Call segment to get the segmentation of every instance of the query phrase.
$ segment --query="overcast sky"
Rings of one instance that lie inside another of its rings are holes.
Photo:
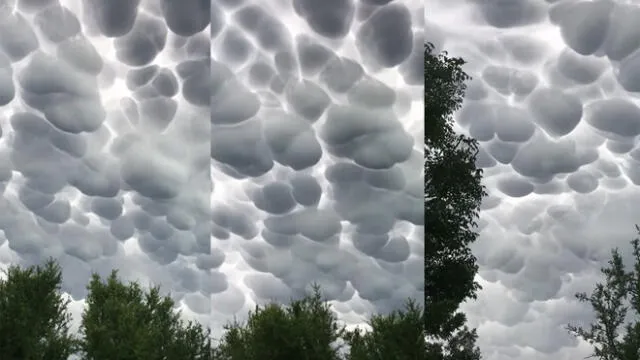
[[[371,313],[399,308],[408,297],[423,301],[423,280],[422,88],[424,11],[420,1],[348,0],[316,1],[214,0],[2,0],[0,10],[0,264],[35,265],[51,255],[63,265],[63,290],[73,298],[76,319],[86,293],[85,286],[93,270],[104,275],[116,268],[125,279],[160,285],[172,294],[186,313],[212,325],[216,331],[235,315],[241,319],[256,303],[300,297],[313,281],[319,283],[344,322],[359,323]]]
[[[640,129],[640,1],[567,1],[517,0],[510,1],[430,0],[425,8],[426,40],[434,43],[438,50],[445,50],[468,61],[464,68],[474,79],[470,82],[464,106],[454,117],[459,128],[479,140],[482,148],[478,163],[484,170],[484,181],[489,193],[482,206],[479,241],[472,247],[481,265],[478,280],[484,288],[477,301],[464,306],[472,325],[478,328],[480,346],[487,360],[572,360],[586,357],[592,350],[569,335],[563,328],[569,322],[585,326],[593,320],[590,307],[576,302],[572,294],[579,291],[591,292],[596,281],[601,280],[599,270],[609,260],[611,247],[619,247],[630,265],[630,241],[635,235],[634,224],[640,223],[637,210],[640,199],[640,154],[636,139]]]

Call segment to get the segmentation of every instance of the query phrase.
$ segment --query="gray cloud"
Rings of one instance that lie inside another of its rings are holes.
[[[638,133],[637,68],[639,47],[637,23],[631,20],[640,9],[636,2],[516,1],[461,1],[452,2],[435,1],[426,9],[427,41],[434,41],[439,48],[468,60],[465,69],[472,77],[463,106],[454,117],[461,130],[477,138],[481,144],[477,165],[483,168],[489,196],[483,201],[479,224],[480,238],[472,247],[480,265],[479,280],[483,287],[478,299],[463,306],[471,322],[479,330],[479,344],[487,360],[528,359],[573,359],[588,356],[592,351],[588,345],[570,336],[563,328],[568,322],[586,324],[594,319],[590,308],[575,301],[575,292],[591,292],[596,281],[601,280],[598,270],[609,259],[611,247],[619,246],[630,264],[628,241],[632,239],[639,177],[636,137]]]
[[[52,0],[8,2],[0,11],[0,129],[1,188],[0,205],[0,251],[5,259],[25,265],[37,264],[50,255],[63,265],[64,289],[74,300],[81,301],[86,295],[86,282],[93,270],[104,275],[117,268],[126,279],[161,285],[192,315],[209,316],[211,286],[208,280],[215,259],[211,259],[209,136],[201,136],[203,128],[209,134],[208,109],[201,109],[202,74],[209,74],[208,60],[201,66],[202,35],[209,21],[206,15],[204,24],[187,23],[174,11],[162,15],[162,4],[151,1],[110,1],[60,2]],[[177,39],[179,31],[185,45],[170,46],[166,39]],[[184,11],[203,9],[185,6]],[[205,36],[208,55],[209,40]]]
[[[229,20],[212,38],[211,151],[213,182],[213,248],[223,257],[212,266],[215,281],[212,307],[214,319],[230,319],[234,315],[242,317],[251,304],[302,296],[313,281],[320,283],[341,318],[347,320],[355,312],[361,320],[369,311],[387,311],[401,306],[406,297],[422,298],[423,217],[422,178],[418,170],[422,165],[422,153],[407,122],[407,115],[420,109],[423,40],[422,29],[412,28],[414,14],[424,15],[417,1],[371,2],[335,1],[324,3],[296,0],[292,4],[226,1],[220,2],[221,18]]]
[[[118,0],[51,0],[43,1],[10,1],[0,7],[0,226],[0,262],[33,265],[52,255],[63,265],[64,290],[73,300],[76,322],[86,293],[85,285],[93,271],[105,275],[117,268],[125,279],[163,287],[188,315],[212,325],[217,333],[224,322],[243,315],[257,303],[302,296],[314,281],[321,285],[343,320],[360,322],[373,312],[399,308],[407,297],[423,299],[423,219],[420,132],[424,8],[419,1],[336,1],[321,4],[313,1],[275,2],[228,0],[212,1]],[[502,135],[524,142],[527,130],[512,129]]]

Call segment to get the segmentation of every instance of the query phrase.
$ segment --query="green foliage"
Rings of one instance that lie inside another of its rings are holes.
[[[481,359],[480,349],[475,346],[477,335],[475,329],[471,330],[466,325],[460,325],[456,327],[457,331],[452,333],[443,344],[438,342],[427,342],[427,348],[426,352],[428,360],[477,360]],[[464,323],[464,318],[462,318],[462,323]]]
[[[423,309],[410,299],[404,309],[395,311],[388,315],[374,315],[369,322],[372,328],[370,332],[363,332],[358,329],[350,331],[338,325],[328,303],[322,299],[318,285],[314,286],[312,294],[300,300],[292,301],[289,305],[269,304],[263,307],[256,307],[245,324],[235,322],[225,327],[226,331],[219,345],[216,359],[225,360],[286,360],[290,359],[313,360],[384,360],[388,359],[407,360],[425,360],[425,338],[423,328]],[[350,349],[346,354],[342,355],[337,344],[341,338]]]
[[[425,358],[425,336],[423,324],[423,309],[410,299],[403,310],[397,310],[386,316],[374,315],[368,322],[373,331],[368,332],[362,332],[358,329],[346,332],[345,339],[350,348],[346,360],[384,360],[388,359],[405,360],[416,360]]]
[[[313,294],[300,300],[293,301],[287,306],[272,304],[262,307],[257,306],[254,311],[249,313],[249,318],[246,324],[242,324],[237,321],[225,327],[226,332],[219,346],[220,359],[227,360],[286,360],[290,359],[311,360],[340,360],[338,349],[331,345],[343,334],[343,329],[338,326],[336,319],[329,306],[322,298],[318,287],[314,286]]]
[[[635,262],[632,270],[627,272],[617,248],[611,251],[612,257],[607,267],[600,269],[605,278],[605,284],[597,283],[591,296],[584,293],[577,293],[576,298],[581,302],[589,303],[596,315],[596,320],[588,329],[570,324],[566,327],[570,333],[587,341],[595,348],[592,356],[606,360],[636,360],[640,358],[640,321],[637,320],[640,315],[640,239],[631,240]],[[635,320],[624,325],[629,313],[631,309],[631,318]],[[636,224],[636,229],[640,235],[640,229]]]
[[[478,149],[477,141],[454,131],[452,115],[461,105],[466,87],[465,82],[471,78],[462,70],[463,59],[448,57],[446,53],[433,54],[433,45],[427,44],[425,51],[425,242],[425,327],[429,342],[427,346],[427,357],[435,359],[479,359],[479,352],[474,346],[476,333],[465,326],[466,317],[457,310],[460,304],[467,299],[475,299],[480,286],[474,280],[478,267],[469,247],[477,238],[478,234],[474,230],[481,202],[486,193],[481,183],[482,171],[475,166]],[[467,347],[460,351],[460,346]]]
[[[210,359],[211,355],[209,333],[198,324],[192,322],[186,323],[180,320],[180,314],[173,311],[174,302],[168,297],[161,297],[157,286],[145,292],[136,281],[125,286],[117,277],[117,272],[113,271],[104,283],[100,277],[94,274],[88,287],[87,306],[82,316],[81,332],[83,336],[82,343],[83,358],[87,360],[133,360],[144,359],[155,360]]]
[[[423,325],[423,309],[410,299],[404,309],[385,315],[374,315],[369,322],[373,330],[368,332],[348,331],[338,324],[328,302],[323,300],[318,286],[313,286],[313,293],[300,300],[293,301],[287,305],[270,304],[250,312],[247,324],[234,323],[226,326],[227,330],[218,346],[213,346],[209,331],[197,323],[180,321],[180,314],[173,310],[173,301],[168,297],[161,296],[157,286],[145,291],[137,282],[125,284],[119,279],[115,270],[104,280],[94,274],[88,286],[87,306],[83,313],[79,340],[68,334],[70,317],[66,309],[68,303],[60,296],[61,271],[52,260],[43,267],[33,267],[23,270],[16,266],[9,268],[7,280],[0,281],[0,358],[10,360],[66,360],[74,353],[84,360],[255,360],[299,359],[304,360],[379,360],[386,359],[413,360],[424,359],[426,346]],[[346,354],[340,353],[340,339],[352,349]]]
[[[5,273],[6,279],[0,281],[0,354],[2,359],[15,360],[65,360],[76,350],[77,342],[69,333],[70,315],[67,310],[68,300],[63,299],[60,288],[62,278],[59,266],[50,260],[43,266],[39,266],[22,269],[17,266],[11,266]]]

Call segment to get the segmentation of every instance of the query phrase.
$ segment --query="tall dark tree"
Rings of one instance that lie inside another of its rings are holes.
[[[479,146],[476,140],[454,131],[452,114],[461,107],[466,87],[465,82],[471,78],[461,69],[465,60],[449,57],[446,52],[435,54],[433,45],[428,43],[425,49],[425,201],[425,327],[428,338],[427,359],[480,359],[479,351],[475,345],[476,333],[466,327],[466,316],[458,310],[460,304],[467,299],[474,299],[480,286],[473,280],[478,269],[475,258],[468,246],[476,240],[478,235],[475,229],[481,201],[486,194],[481,184],[482,172],[475,164]]]
[[[72,337],[69,332],[71,316],[67,309],[68,301],[63,298],[60,287],[62,278],[59,266],[54,261],[48,261],[45,265],[26,268],[12,266],[5,272],[6,278],[0,281],[0,358],[10,360],[65,360],[76,351],[77,340]]]
[[[626,270],[618,249],[612,249],[612,258],[608,263],[608,267],[602,268],[601,271],[605,278],[605,282],[596,284],[595,289],[591,295],[584,293],[577,293],[576,298],[581,302],[585,302],[590,304],[596,316],[596,320],[588,329],[570,324],[566,328],[574,335],[582,338],[594,347],[594,352],[591,356],[604,360],[635,360],[640,359],[640,290],[640,240],[634,238],[632,242],[634,259],[635,263],[630,272]],[[640,229],[636,224],[636,229],[640,235]]]

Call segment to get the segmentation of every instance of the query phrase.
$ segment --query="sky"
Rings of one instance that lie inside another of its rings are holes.
[[[242,320],[255,305],[301,297],[317,282],[343,323],[359,325],[371,314],[399,309],[408,297],[423,302],[424,221],[422,160],[424,7],[418,0],[293,0],[1,0],[0,5],[0,266],[38,264],[51,256],[62,265],[64,293],[71,298],[76,327],[92,271],[104,275],[117,268],[122,278],[160,287],[171,295],[185,316],[204,322],[219,336],[222,325],[235,317]]]
[[[630,242],[636,235],[634,225],[640,222],[637,212],[640,195],[640,155],[637,138],[640,133],[640,21],[640,1],[511,0],[431,0],[425,3],[425,41],[434,42],[436,49],[467,60],[464,69],[471,77],[463,106],[454,116],[457,129],[476,138],[482,146],[477,163],[484,171],[484,183],[489,194],[483,201],[479,224],[479,238],[472,248],[479,262],[478,281],[483,287],[478,299],[462,306],[472,326],[478,329],[480,347],[486,360],[564,360],[585,358],[593,352],[589,346],[568,334],[564,327],[569,323],[586,327],[594,320],[590,307],[575,300],[575,292],[591,292],[596,282],[602,281],[599,270],[610,259],[612,247],[619,247],[627,266],[633,265]]]

